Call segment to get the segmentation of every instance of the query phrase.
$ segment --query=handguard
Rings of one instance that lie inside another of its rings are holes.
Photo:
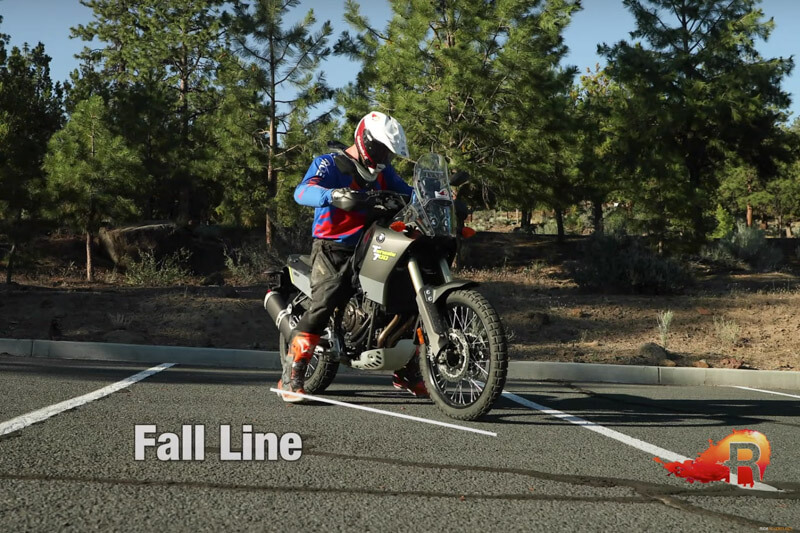
[[[357,209],[362,209],[368,207],[370,203],[368,195],[363,192],[348,188],[340,188],[331,190],[331,196],[330,205],[345,211],[351,211]]]

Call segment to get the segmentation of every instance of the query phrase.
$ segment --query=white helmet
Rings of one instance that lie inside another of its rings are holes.
[[[409,158],[405,132],[397,120],[381,112],[373,111],[364,116],[359,122],[355,132],[355,143],[361,160],[368,173],[358,171],[362,178],[368,182],[373,182],[395,155],[405,158]]]

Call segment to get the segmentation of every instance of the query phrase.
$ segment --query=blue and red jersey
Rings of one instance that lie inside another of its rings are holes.
[[[330,205],[332,189],[342,188],[361,189],[352,176],[341,173],[334,162],[333,154],[327,154],[314,159],[301,183],[296,187],[294,195],[295,201],[299,204],[316,208],[312,230],[312,234],[315,238],[331,240],[353,246],[358,242],[366,220],[366,213],[362,211],[345,211]],[[410,195],[413,189],[401,179],[393,167],[387,165],[376,179],[375,188],[381,190],[389,190]]]

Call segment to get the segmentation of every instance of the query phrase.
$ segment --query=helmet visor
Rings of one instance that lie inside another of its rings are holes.
[[[366,153],[368,166],[375,167],[379,165],[388,165],[392,160],[395,154],[385,145],[371,137],[366,131],[365,133],[364,144]]]

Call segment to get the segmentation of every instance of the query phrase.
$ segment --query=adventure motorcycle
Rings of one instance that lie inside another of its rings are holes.
[[[332,383],[340,363],[363,371],[399,370],[414,357],[419,357],[420,368],[431,399],[449,417],[464,420],[474,420],[487,413],[503,390],[507,370],[507,339],[499,315],[484,297],[473,289],[478,283],[453,279],[449,266],[456,252],[456,224],[448,170],[444,157],[428,153],[416,162],[414,170],[414,192],[411,197],[390,191],[372,191],[367,193],[371,204],[366,229],[352,257],[358,290],[345,307],[336,310],[308,366],[304,388],[307,394],[319,394]],[[280,355],[284,365],[292,332],[302,316],[310,297],[311,261],[308,255],[291,255],[283,269],[277,272],[263,303],[280,332]],[[346,169],[354,163],[342,151],[334,158],[338,167]],[[456,174],[453,183],[467,176]]]

